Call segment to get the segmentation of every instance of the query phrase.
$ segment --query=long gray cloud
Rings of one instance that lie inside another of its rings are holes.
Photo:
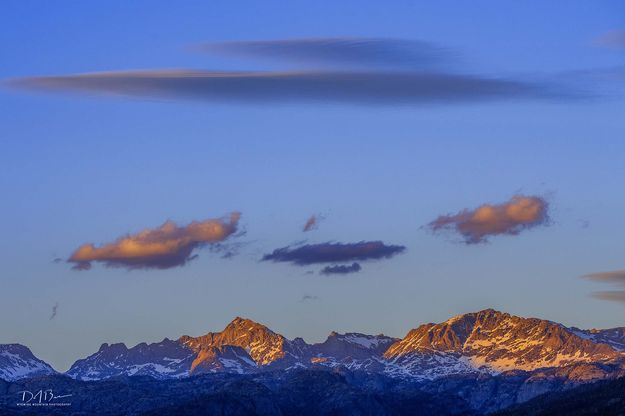
[[[246,57],[268,59],[307,64],[320,64],[333,66],[370,67],[423,67],[444,61],[448,54],[447,50],[429,43],[420,41],[400,39],[378,38],[336,37],[338,38],[320,38],[244,41],[217,42],[201,44],[196,49],[206,52]]]
[[[625,303],[625,289],[620,291],[600,291],[592,293],[592,297],[602,300],[612,301],[616,302]]]
[[[134,97],[180,99],[190,99],[206,101],[246,102],[255,103],[274,102],[278,103],[305,102],[342,103],[382,105],[472,102],[486,100],[534,99],[554,99],[567,97],[549,86],[509,79],[436,72],[384,71],[313,71],[255,72],[221,72],[197,70],[147,70],[93,73],[59,76],[50,76],[23,78],[10,81],[11,86],[34,90],[57,92],[83,92]]]
[[[616,270],[618,271],[601,272],[591,273],[581,277],[587,279],[597,282],[617,284],[621,285],[625,285],[625,270]]]
[[[611,284],[617,286],[625,286],[625,270],[618,270],[614,271],[590,273],[581,277],[595,282]],[[625,303],[625,290],[610,290],[608,291],[597,291],[592,293],[591,296],[597,299]]]
[[[286,262],[301,266],[314,264],[333,263],[340,263],[357,261],[376,260],[387,259],[404,252],[406,248],[400,245],[387,245],[381,241],[362,241],[354,243],[337,243],[329,242],[317,244],[308,244],[295,247],[289,246],[276,249],[271,253],[263,256],[262,261],[282,262]]]

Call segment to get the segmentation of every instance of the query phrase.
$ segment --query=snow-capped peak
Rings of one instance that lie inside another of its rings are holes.
[[[546,367],[557,367],[573,363],[607,361],[619,358],[623,356],[609,345],[595,342],[585,337],[581,337],[573,331],[563,326],[550,321],[533,318],[523,318],[489,309],[481,311],[457,316],[439,324],[426,324],[410,331],[405,338],[389,347],[383,356],[397,365],[411,368],[411,372],[420,371],[415,362],[431,362],[432,357],[437,357],[441,360],[455,362],[454,366],[469,372],[474,371],[499,372],[516,369],[529,371]]]
[[[9,381],[38,376],[57,374],[56,371],[48,364],[34,356],[30,349],[20,344],[0,344],[0,378]]]

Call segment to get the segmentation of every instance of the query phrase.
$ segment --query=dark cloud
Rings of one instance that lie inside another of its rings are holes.
[[[322,216],[317,214],[315,215],[311,215],[306,222],[303,228],[303,231],[306,232],[317,229],[320,221],[321,221],[325,218]]]
[[[251,41],[237,41],[201,44],[197,47],[201,51],[246,57],[279,60],[301,64],[321,64],[326,66],[375,67],[419,67],[428,66],[444,60],[448,54],[445,49],[420,41],[397,39],[373,38],[321,38]]]
[[[597,45],[625,50],[625,30],[614,30],[608,32],[597,38],[595,42]]]
[[[17,79],[10,82],[13,86],[35,90],[88,92],[131,97],[161,98],[254,103],[274,102],[279,103],[305,102],[344,103],[372,105],[383,105],[467,102],[498,99],[512,99],[563,98],[568,95],[557,92],[548,86],[515,80],[435,72],[408,72],[386,71],[372,72],[350,71],[252,72],[217,72],[193,70],[153,70],[155,71],[107,72],[61,76],[49,76]]]
[[[301,303],[309,301],[314,301],[319,300],[319,297],[315,295],[309,295],[305,294],[307,295],[303,295],[299,302]]]
[[[52,306],[52,311],[49,320],[50,320],[54,319],[57,315],[57,313],[59,305],[57,301],[53,307]]]
[[[592,293],[592,297],[602,300],[612,301],[616,302],[625,303],[625,290],[621,290],[619,291],[600,291]]]
[[[223,241],[225,242],[212,243],[208,246],[208,250],[212,253],[218,254],[222,258],[226,259],[230,259],[239,255],[244,247],[250,244],[250,242],[236,241]],[[246,235],[246,231],[242,231],[232,235],[231,238],[237,238]]]
[[[339,265],[327,266],[323,268],[320,272],[320,274],[328,275],[335,274],[347,274],[359,272],[361,269],[360,263],[355,262],[350,265]]]
[[[499,204],[485,204],[473,210],[466,209],[455,214],[442,215],[427,225],[434,232],[449,230],[459,233],[467,244],[485,243],[489,237],[499,235],[516,235],[525,230],[542,225],[547,225],[549,222],[547,201],[541,197],[531,196],[515,195],[509,201]]]
[[[362,241],[355,243],[335,243],[329,242],[317,244],[308,244],[296,247],[290,246],[279,248],[268,254],[263,257],[261,261],[287,262],[302,266],[314,264],[333,263],[373,260],[378,260],[392,257],[405,251],[405,247],[398,245],[387,245],[380,241]]]
[[[69,258],[67,262],[75,263],[74,270],[89,270],[93,261],[100,262],[110,267],[121,267],[130,269],[147,268],[165,269],[183,265],[197,256],[192,254],[193,250],[208,244],[219,243],[234,234],[237,230],[240,214],[236,211],[227,218],[211,219],[203,221],[195,221],[185,226],[179,226],[169,220],[156,229],[147,229],[138,233],[122,237],[114,242],[97,247],[92,244],[85,244],[78,248]]]
[[[84,261],[74,261],[70,259],[69,258],[68,262],[76,263],[72,266],[72,270],[80,271],[84,271],[89,270],[92,268],[92,264],[90,262]]]

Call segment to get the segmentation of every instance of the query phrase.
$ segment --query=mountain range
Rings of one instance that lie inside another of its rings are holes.
[[[323,343],[308,344],[301,338],[289,339],[252,320],[237,317],[220,332],[211,332],[198,337],[183,336],[176,340],[165,339],[157,343],[141,343],[131,348],[122,343],[103,344],[96,353],[75,362],[65,374],[79,380],[99,380],[121,375],[145,375],[160,379],[180,378],[205,373],[225,372],[238,374],[281,369],[342,366],[352,370],[362,370],[396,377],[427,381],[450,375],[486,373],[492,375],[514,370],[532,371],[549,368],[563,368],[571,365],[618,363],[625,362],[625,328],[583,330],[540,319],[519,317],[488,309],[477,312],[459,315],[437,324],[423,324],[412,330],[402,339],[378,335],[332,332]],[[27,347],[16,344],[0,345],[0,377],[9,380],[55,373],[51,366],[36,358]]]
[[[299,337],[291,340],[252,320],[237,317],[220,332],[210,332],[199,337],[183,336],[176,340],[167,340],[150,344],[142,343],[130,348],[123,344],[104,344],[94,354],[76,361],[64,375],[79,382],[103,381],[123,377],[146,377],[164,382],[189,379],[193,376],[222,374],[236,376],[261,377],[264,382],[272,377],[291,377],[299,371],[321,371],[351,374],[351,379],[366,378],[366,385],[405,383],[416,385],[421,393],[434,395],[453,394],[475,411],[491,411],[526,401],[544,393],[561,391],[589,382],[625,376],[625,328],[584,330],[541,319],[519,317],[490,309],[453,317],[444,322],[423,324],[411,330],[401,339],[380,335],[332,332],[323,343],[309,344]],[[35,357],[28,348],[17,344],[0,345],[0,378],[11,382],[44,376],[59,376],[52,367]]]

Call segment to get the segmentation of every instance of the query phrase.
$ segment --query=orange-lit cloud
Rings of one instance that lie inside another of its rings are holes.
[[[548,210],[549,205],[543,198],[536,196],[515,195],[509,201],[499,204],[485,204],[473,210],[466,209],[456,214],[451,214],[440,216],[427,225],[433,231],[452,230],[462,235],[465,243],[470,244],[483,243],[487,241],[488,237],[498,235],[516,235],[524,230],[541,225],[545,225],[549,223]]]
[[[303,228],[304,233],[305,232],[315,229],[317,225],[317,217],[314,215],[312,215],[306,222]]]
[[[303,228],[303,231],[306,232],[317,229],[318,226],[320,221],[324,219],[323,216],[319,215],[311,215],[306,222]]]
[[[135,234],[124,236],[112,243],[102,245],[98,247],[92,244],[83,244],[69,257],[68,262],[75,263],[74,269],[81,270],[87,270],[91,268],[91,262],[100,262],[110,267],[122,267],[130,269],[145,268],[165,269],[184,265],[196,256],[192,255],[193,250],[204,245],[221,242],[236,232],[241,213],[233,212],[228,218],[210,219],[203,221],[194,221],[185,226],[180,226],[169,220],[156,229],[147,229]]]

